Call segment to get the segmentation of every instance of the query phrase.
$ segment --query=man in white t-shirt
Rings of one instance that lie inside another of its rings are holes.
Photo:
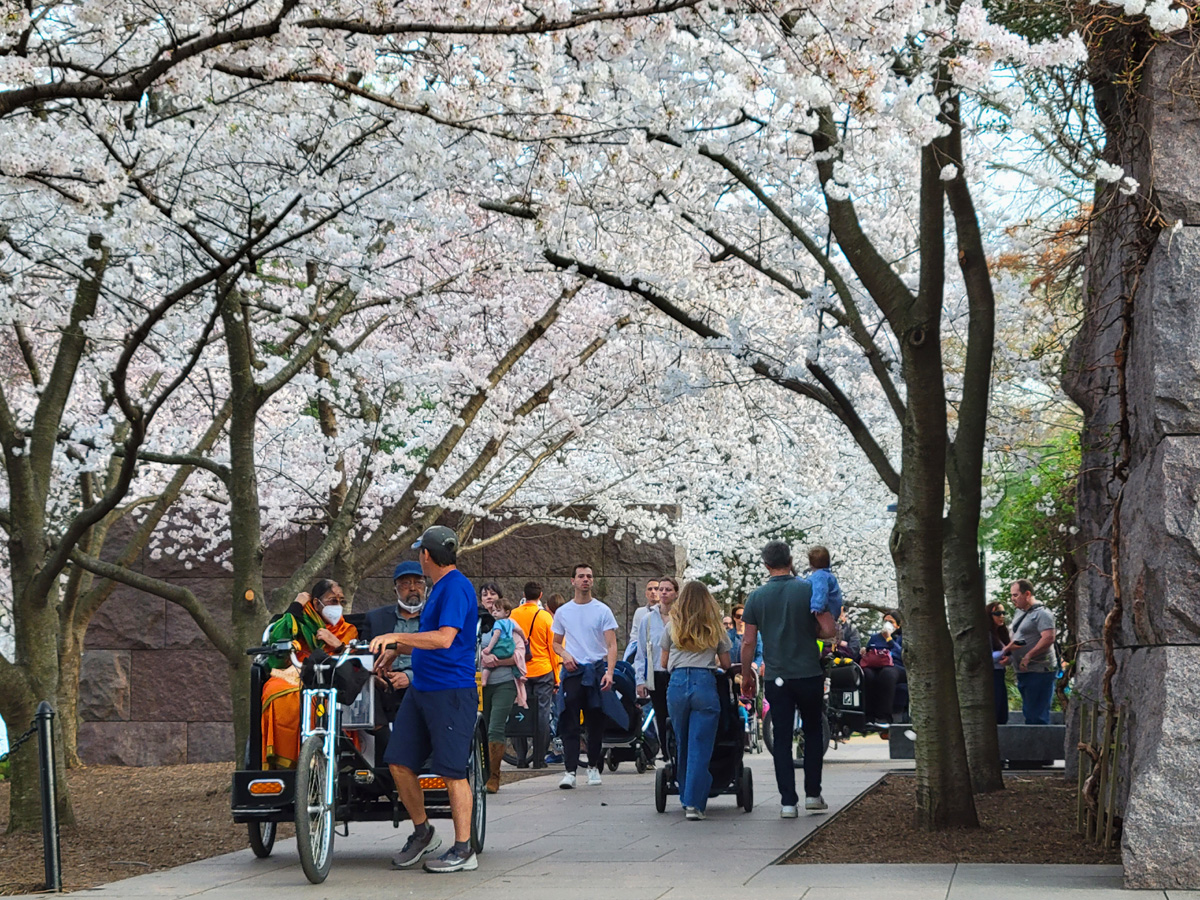
[[[563,789],[575,788],[580,752],[580,717],[582,713],[587,732],[588,770],[587,781],[589,785],[601,785],[600,767],[605,716],[601,704],[600,692],[610,690],[617,656],[616,619],[609,606],[592,597],[594,575],[591,566],[580,564],[575,566],[571,582],[574,590],[573,602],[565,604],[556,611],[552,628],[554,635],[553,646],[563,663],[560,689],[562,709],[559,719],[559,733],[563,747],[565,773],[559,787]]]

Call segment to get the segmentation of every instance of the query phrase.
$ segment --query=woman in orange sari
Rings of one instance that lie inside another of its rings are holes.
[[[344,596],[342,588],[333,580],[323,579],[316,583],[310,593],[300,592],[285,614],[271,625],[266,636],[266,643],[291,640],[296,657],[301,663],[318,645],[328,652],[340,650],[344,644],[357,638],[357,629],[344,619],[342,603]],[[267,660],[272,667],[271,676],[262,689],[262,759],[264,768],[293,768],[299,755],[301,722],[299,673],[288,657],[276,656]]]

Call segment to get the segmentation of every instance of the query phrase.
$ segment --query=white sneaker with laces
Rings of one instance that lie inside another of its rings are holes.
[[[559,787],[562,789],[573,789],[576,785],[576,774],[573,772],[566,772],[560,782]]]
[[[688,820],[705,820],[706,818],[705,812],[698,808],[686,807],[685,810],[685,818]]]
[[[798,818],[798,807],[795,805],[782,805],[780,811],[780,818]]]
[[[587,785],[601,785],[602,781],[599,769],[595,768],[589,767],[587,771]]]
[[[828,804],[824,801],[821,795],[816,797],[806,797],[805,802],[805,807],[806,811],[819,812],[823,812],[828,810]]]

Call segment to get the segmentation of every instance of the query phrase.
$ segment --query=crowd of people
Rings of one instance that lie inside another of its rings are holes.
[[[487,733],[487,792],[498,792],[510,716],[516,706],[530,711],[533,735],[512,738],[518,767],[543,768],[562,762],[561,789],[575,789],[586,757],[585,784],[600,786],[605,723],[613,713],[618,622],[610,606],[594,596],[595,572],[589,564],[575,565],[570,578],[571,597],[545,596],[539,582],[526,582],[520,598],[509,598],[495,581],[480,584],[479,593],[457,567],[458,538],[451,529],[435,525],[417,540],[418,560],[400,563],[392,573],[396,601],[367,613],[361,631],[344,619],[341,586],[323,579],[269,627],[268,641],[293,640],[299,664],[312,652],[334,653],[357,638],[369,641],[375,663],[378,758],[386,763],[415,829],[391,862],[400,870],[421,864],[430,872],[470,871],[478,864],[470,843],[472,799],[466,772],[480,710]],[[726,614],[705,584],[664,575],[646,582],[645,603],[634,611],[624,658],[633,664],[637,696],[652,705],[663,759],[671,761],[685,819],[704,820],[712,781],[710,766],[722,707],[717,674],[734,669],[742,698],[753,698],[761,681],[774,729],[772,751],[782,818],[798,817],[800,802],[793,762],[793,727],[798,718],[807,748],[823,745],[824,657],[861,666],[868,715],[881,730],[892,722],[898,686],[906,681],[899,612],[888,612],[865,644],[850,619],[826,547],[810,548],[808,575],[799,577],[788,544],[771,540],[761,550],[767,581]],[[1021,613],[1007,629],[1003,603],[989,605],[998,723],[1007,719],[1006,666],[1015,666],[1027,724],[1047,723],[1056,665],[1053,615],[1034,599],[1032,585],[1022,579],[1011,586],[1011,601]],[[299,744],[299,679],[284,658],[271,658],[272,676],[263,688],[263,761],[269,767],[293,767]],[[450,800],[455,840],[447,849],[428,820],[418,776],[425,769],[443,778]],[[822,795],[822,753],[804,754],[804,810],[817,814],[829,808]],[[561,758],[550,745],[554,732],[561,743]]]

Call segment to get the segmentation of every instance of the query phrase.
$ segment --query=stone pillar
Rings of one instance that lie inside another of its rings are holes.
[[[1108,132],[1107,160],[1118,163],[1141,184],[1136,196],[1126,197],[1111,186],[1097,192],[1096,217],[1090,230],[1085,289],[1085,321],[1071,352],[1063,383],[1084,411],[1084,453],[1077,505],[1080,534],[1077,633],[1082,643],[1074,694],[1093,700],[1101,698],[1105,660],[1102,642],[1103,620],[1113,605],[1111,542],[1115,501],[1120,492],[1119,553],[1123,614],[1117,630],[1114,698],[1128,713],[1119,791],[1126,888],[1200,889],[1200,816],[1196,814],[1195,779],[1200,769],[1200,299],[1200,183],[1195,164],[1200,145],[1200,78],[1186,34],[1176,36],[1181,43],[1159,44],[1150,51],[1136,94],[1100,83],[1096,99]],[[1118,350],[1127,333],[1128,354]]]

